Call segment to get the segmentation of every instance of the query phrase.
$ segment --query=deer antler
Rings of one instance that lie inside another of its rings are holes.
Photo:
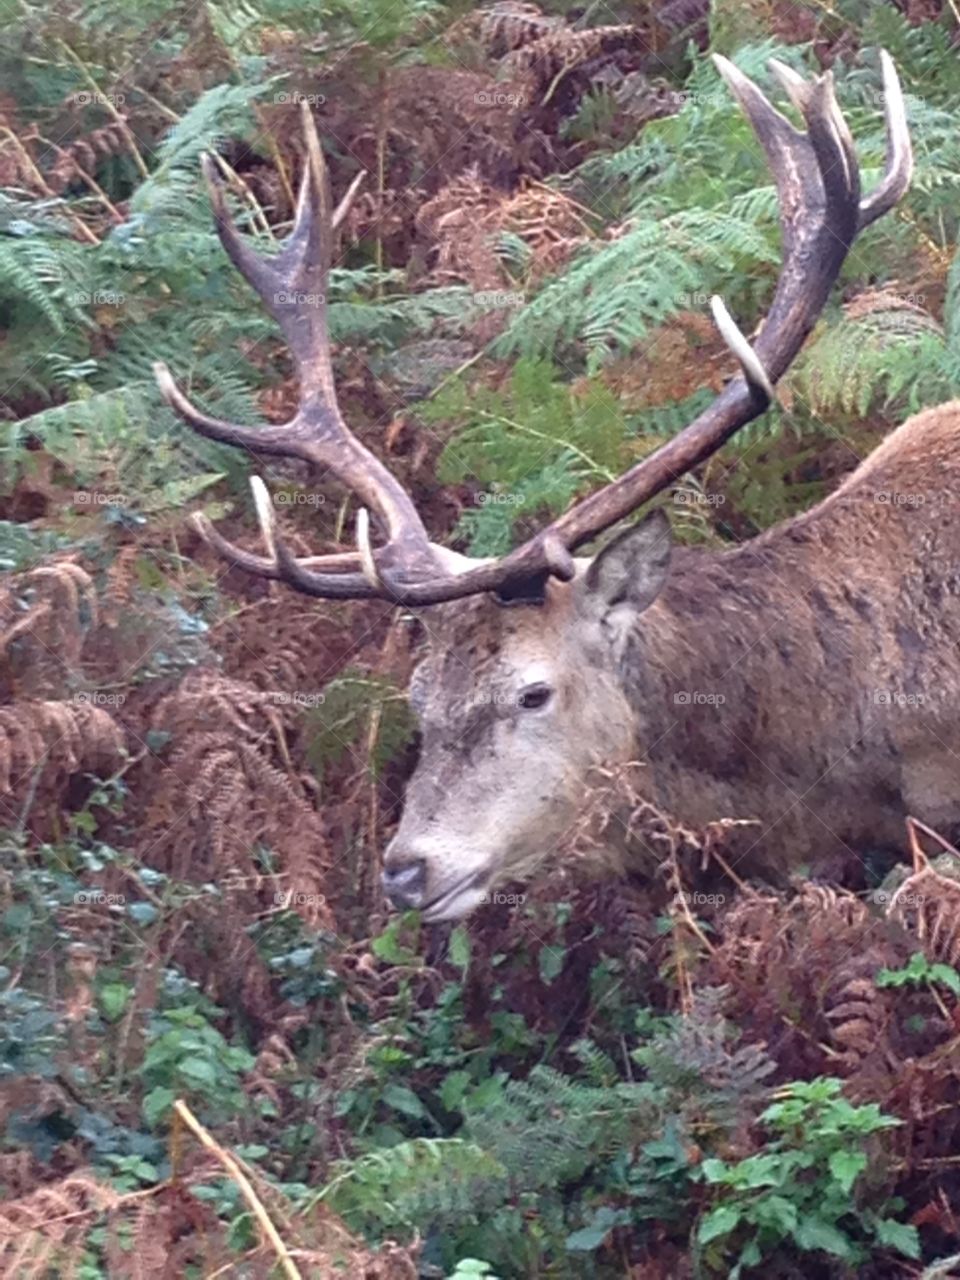
[[[264,258],[251,251],[230,218],[212,160],[203,161],[219,236],[234,265],[255,289],[280,326],[293,354],[300,383],[300,406],[290,423],[251,430],[207,416],[191,405],[162,364],[155,367],[162,394],[183,419],[202,435],[262,453],[303,458],[333,472],[377,515],[387,536],[384,546],[372,548],[366,509],[357,517],[358,551],[303,559],[295,557],[279,535],[271,501],[262,480],[255,482],[256,504],[268,554],[262,557],[235,547],[197,516],[203,536],[222,554],[249,572],[285,581],[303,593],[326,598],[380,598],[421,606],[492,591],[503,600],[537,598],[550,575],[568,581],[574,574],[573,551],[638,508],[719,449],[733,434],[768,408],[776,383],[792,362],[820,314],[856,234],[899,201],[910,181],[912,157],[901,90],[891,58],[881,51],[887,138],[885,173],[875,190],[863,200],[853,140],[837,105],[830,71],[808,82],[775,59],[769,64],[806,124],[806,132],[798,131],[732,63],[716,54],[714,62],[748,118],[764,150],[778,190],[784,259],[771,307],[753,347],[749,344],[718,297],[710,300],[715,322],[742,371],[684,431],[609,484],[568,510],[546,528],[500,560],[473,560],[431,542],[409,496],[380,462],[346,427],[336,403],[326,323],[325,293],[333,233],[327,175],[311,114],[304,103],[302,118],[308,153],[293,230],[278,255]],[[355,184],[337,212],[341,218]]]

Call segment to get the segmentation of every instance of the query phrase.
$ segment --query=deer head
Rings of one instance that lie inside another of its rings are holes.
[[[455,918],[479,902],[490,883],[541,855],[569,821],[587,770],[600,759],[628,758],[636,723],[622,679],[625,637],[655,600],[669,570],[669,527],[661,511],[629,528],[591,560],[574,560],[575,551],[620,522],[706,459],[769,405],[776,385],[816,323],[856,234],[893,206],[908,186],[912,161],[900,86],[889,56],[882,54],[888,144],[884,177],[863,199],[853,141],[837,105],[829,72],[808,82],[775,60],[770,65],[807,127],[798,131],[730,61],[715,55],[717,67],[748,117],[768,160],[779,194],[784,259],[771,307],[753,343],[747,341],[718,297],[710,300],[715,321],[740,369],[710,406],[680,433],[607,486],[574,505],[532,538],[500,559],[474,560],[431,542],[411,499],[383,464],[348,430],[336,403],[324,302],[335,225],[346,209],[332,213],[327,176],[312,116],[303,105],[306,160],[293,229],[280,252],[267,258],[254,252],[232,223],[212,160],[203,158],[217,229],[228,255],[280,326],[292,353],[300,386],[299,407],[289,423],[252,429],[212,418],[190,404],[163,364],[155,367],[161,392],[183,420],[201,434],[252,452],[304,459],[343,482],[359,499],[356,550],[304,559],[293,555],[280,533],[265,484],[251,481],[267,554],[253,554],[226,541],[204,518],[195,517],[203,536],[233,564],[309,595],[330,599],[378,598],[422,609],[432,650],[412,681],[411,698],[423,726],[422,751],[398,832],[385,855],[384,887],[395,905],[422,907],[428,920]],[[380,541],[371,538],[368,509],[374,514]]]

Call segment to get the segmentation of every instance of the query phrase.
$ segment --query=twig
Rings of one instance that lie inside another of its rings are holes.
[[[149,170],[140,152],[133,134],[124,116],[117,109],[110,95],[103,92],[86,65],[80,57],[61,37],[56,41],[71,61],[77,66],[87,83],[96,95],[98,103],[104,106],[108,112],[114,119],[123,134],[135,163],[143,179],[149,178]]]
[[[263,136],[271,153],[280,181],[290,207],[295,210],[297,203],[297,196],[290,178],[280,149],[264,116],[262,104],[254,101],[252,108]]]
[[[93,176],[86,171],[77,161],[74,156],[70,155],[59,145],[41,135],[37,135],[39,141],[62,157],[66,156],[75,171],[100,201],[117,224],[123,223],[125,218]]]
[[[212,154],[214,160],[226,178],[237,187],[251,206],[255,219],[259,224],[264,234],[271,239],[275,239],[274,233],[263,209],[252,190],[239,173],[215,150]]]
[[[58,196],[49,185],[30,154],[14,131],[6,126],[0,126],[0,132],[9,138],[18,154],[19,158],[31,175],[36,185],[45,196],[52,199],[59,200]],[[72,214],[68,208],[68,215],[82,235],[90,244],[99,245],[100,241],[94,232],[79,218]]]
[[[303,1280],[301,1273],[293,1261],[289,1251],[250,1182],[233,1156],[218,1144],[212,1136],[196,1118],[183,1100],[177,1099],[173,1105],[175,1114],[191,1131],[201,1144],[217,1158],[237,1185],[273,1248],[284,1271],[290,1280]]]

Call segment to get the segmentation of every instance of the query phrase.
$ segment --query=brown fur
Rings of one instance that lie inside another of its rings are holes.
[[[907,812],[946,830],[960,821],[960,402],[924,412],[900,427],[820,506],[729,552],[676,551],[664,586],[649,608],[590,588],[584,572],[570,585],[553,584],[544,605],[506,609],[485,598],[440,607],[424,614],[433,652],[413,681],[412,698],[424,727],[422,758],[388,862],[423,856],[428,872],[427,902],[475,867],[475,892],[455,899],[448,914],[463,914],[489,885],[550,853],[572,821],[592,763],[637,759],[648,765],[651,797],[686,824],[697,825],[722,817],[758,819],[737,852],[745,866],[787,869],[838,853],[900,845]],[[543,678],[555,689],[549,711],[532,713],[517,708],[517,690]],[[645,574],[643,559],[633,566],[634,581]]]

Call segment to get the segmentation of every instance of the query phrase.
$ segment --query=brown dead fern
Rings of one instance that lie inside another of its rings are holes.
[[[0,588],[0,695],[10,699],[16,697],[58,696],[77,686],[82,651],[85,642],[98,620],[97,598],[92,580],[83,568],[71,560],[60,560],[7,578]]]
[[[476,291],[478,304],[490,303],[476,336],[486,341],[502,328],[510,313],[510,307],[522,303],[524,290],[561,266],[591,235],[582,210],[568,197],[536,182],[523,181],[517,191],[509,195],[484,181],[476,164],[452,178],[417,214],[417,231],[430,272],[427,279],[432,284],[466,283]],[[518,237],[530,251],[521,284],[512,279],[498,250],[498,237],[505,232]]]
[[[798,1075],[808,1071],[879,1077],[888,1085],[900,1061],[889,993],[878,989],[873,980],[880,968],[900,965],[909,952],[908,941],[849,891],[807,882],[793,895],[743,890],[718,920],[719,942],[706,967],[710,979],[727,981],[733,994],[730,1015],[743,1020],[766,1039],[785,1070]]]
[[[294,708],[290,694],[270,694],[210,672],[189,674],[172,693],[158,702],[150,719],[153,733],[170,739],[164,762],[152,761],[153,785],[142,837],[143,856],[180,880],[212,880],[231,889],[262,895],[268,888],[277,902],[284,899],[313,924],[331,923],[324,888],[330,857],[322,821],[311,801],[310,778],[295,768],[287,740]],[[276,870],[266,871],[266,850],[276,857]]]
[[[915,939],[928,958],[956,967],[960,964],[960,852],[928,827],[911,819],[908,826],[913,858],[913,872],[888,894],[887,916],[895,920]],[[943,850],[936,858],[930,858],[921,849],[918,837],[921,833],[936,842]]]
[[[20,798],[61,789],[76,774],[83,772],[101,776],[116,769],[121,760],[124,748],[124,732],[107,710],[83,700],[79,694],[75,702],[48,701],[36,702],[23,701],[0,709],[0,792],[7,814],[13,813],[12,807]]]
[[[23,1197],[6,1201],[0,1208],[0,1274],[22,1280],[38,1280],[50,1274],[68,1277],[79,1269],[85,1249],[87,1234],[101,1216],[115,1211],[123,1197],[108,1184],[102,1183],[87,1171],[80,1170],[56,1182],[42,1185]]]

